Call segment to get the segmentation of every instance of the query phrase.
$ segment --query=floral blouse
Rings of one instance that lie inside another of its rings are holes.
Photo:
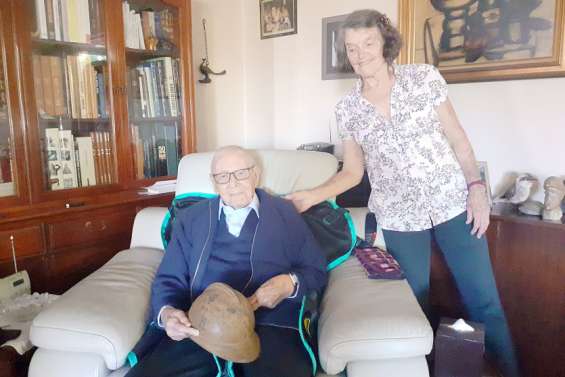
[[[395,80],[390,96],[391,120],[384,118],[369,101],[362,96],[362,81],[358,81],[356,87],[336,105],[335,112],[340,135],[343,140],[352,139],[363,148],[366,167],[372,188],[368,208],[376,214],[377,220],[384,229],[399,231],[421,231],[449,220],[466,210],[467,188],[462,170],[440,124],[436,109],[447,97],[447,84],[435,66],[420,64],[406,65],[394,65]]]

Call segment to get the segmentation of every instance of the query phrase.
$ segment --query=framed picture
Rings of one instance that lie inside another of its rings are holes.
[[[515,1],[491,0],[399,0],[400,30],[405,42],[401,55],[400,63],[426,63],[436,65],[448,82],[490,81],[495,80],[565,76],[565,0],[535,0]]]
[[[327,80],[351,78],[357,77],[350,65],[343,64],[347,58],[344,53],[341,53],[337,47],[339,29],[348,15],[347,14],[322,19],[322,80]]]
[[[490,178],[489,176],[487,162],[485,161],[477,161],[477,165],[481,179],[485,182],[486,189],[489,202],[489,204],[492,208],[493,200],[492,193],[491,191]]]
[[[260,33],[261,39],[263,39],[295,34],[297,33],[297,0],[259,0],[260,12]]]

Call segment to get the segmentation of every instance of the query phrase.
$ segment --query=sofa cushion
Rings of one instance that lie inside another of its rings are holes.
[[[99,355],[103,358],[108,369],[117,369],[123,364],[128,353],[133,347],[144,331],[147,318],[151,284],[162,257],[162,251],[148,248],[135,248],[120,252],[102,267],[67,291],[52,305],[36,317],[32,324],[30,338],[35,346],[52,350],[93,353]]]
[[[334,374],[342,371],[348,362],[366,360],[423,356],[431,351],[433,336],[432,330],[406,280],[376,280],[368,279],[364,270],[356,257],[352,257],[330,273],[328,285],[321,304],[318,332],[319,336],[319,357],[322,366],[327,373]]]

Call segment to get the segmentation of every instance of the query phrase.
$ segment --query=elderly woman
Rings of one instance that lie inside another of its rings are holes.
[[[368,206],[382,226],[387,248],[404,269],[409,283],[423,309],[428,313],[428,302],[431,244],[432,236],[439,245],[452,272],[470,319],[485,323],[487,351],[494,355],[506,376],[518,376],[518,371],[510,334],[497,290],[489,257],[487,241],[483,236],[489,224],[489,207],[486,194],[485,183],[481,180],[472,148],[448,98],[446,83],[435,66],[421,64],[397,65],[393,63],[400,50],[401,38],[386,16],[374,10],[359,10],[349,15],[342,27],[342,47],[348,61],[360,78],[354,89],[337,104],[335,112],[343,144],[344,168],[325,184],[312,190],[294,193],[288,196],[300,212],[317,203],[341,193],[359,183],[366,166],[372,190]]]

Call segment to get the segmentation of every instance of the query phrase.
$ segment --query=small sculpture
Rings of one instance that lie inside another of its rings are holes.
[[[504,193],[500,198],[495,201],[500,202],[509,202],[515,204],[520,204],[526,202],[539,187],[539,182],[537,178],[530,174],[526,173],[518,176],[515,180],[513,185],[507,189]]]
[[[541,216],[544,207],[543,203],[540,202],[536,200],[527,200],[527,201],[521,204],[518,208],[519,212],[520,212],[527,215],[537,216]]]
[[[543,220],[552,221],[560,221],[563,215],[563,211],[561,207],[561,204],[565,195],[565,181],[561,178],[553,176],[546,179],[544,183],[545,195],[544,206],[542,216]]]
[[[203,77],[204,78],[197,80],[201,83],[211,83],[210,75],[225,75],[227,70],[223,70],[219,72],[214,71],[209,67],[208,50],[207,38],[206,25],[206,20],[202,18],[203,29],[204,33],[205,49],[206,57],[202,58],[202,62],[199,66],[199,70]]]

